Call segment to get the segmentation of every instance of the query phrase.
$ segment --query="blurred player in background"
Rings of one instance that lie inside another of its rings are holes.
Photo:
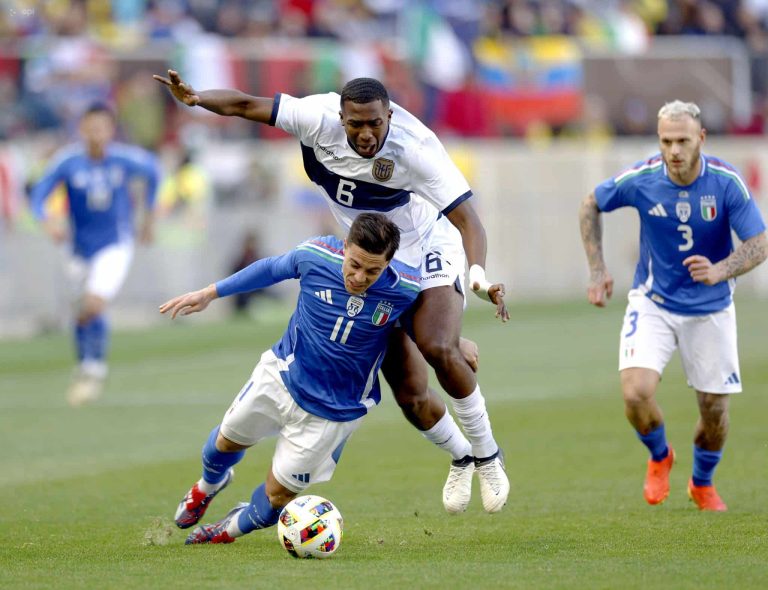
[[[145,187],[144,216],[139,235],[141,242],[149,243],[153,236],[153,211],[159,179],[159,167],[155,156],[143,149],[114,142],[116,127],[114,115],[106,105],[94,104],[86,111],[79,124],[81,142],[63,149],[58,153],[40,181],[32,188],[30,196],[32,212],[55,242],[72,241],[72,256],[67,270],[77,290],[75,338],[79,363],[67,395],[70,404],[76,406],[96,399],[101,393],[107,373],[107,358],[109,335],[106,306],[122,286],[128,271],[134,250],[133,202],[130,188],[134,179],[143,179]],[[63,183],[66,189],[70,223],[69,230],[56,219],[47,215],[44,204],[56,187]]]
[[[198,291],[176,297],[160,306],[161,313],[170,313],[171,317],[203,311],[213,299],[260,289],[288,279],[298,279],[301,285],[296,309],[281,340],[264,354],[218,426],[212,431],[202,450],[203,474],[180,503],[174,519],[178,527],[187,529],[199,521],[213,498],[232,481],[233,466],[243,458],[245,450],[269,436],[277,436],[277,444],[267,478],[252,494],[251,502],[238,504],[222,521],[196,528],[185,543],[230,543],[247,532],[275,525],[282,507],[314,483],[330,480],[346,441],[359,426],[363,418],[381,399],[378,372],[387,347],[388,337],[398,318],[411,307],[419,292],[419,270],[392,260],[401,236],[397,226],[379,213],[368,213],[355,218],[345,242],[332,236],[310,239],[285,255],[261,259],[227,278]]]
[[[341,92],[297,98],[282,93],[271,99],[252,96],[236,90],[196,91],[183,82],[176,71],[169,70],[168,77],[154,76],[167,87],[178,101],[226,116],[237,116],[283,129],[300,139],[305,171],[320,188],[338,222],[346,229],[361,211],[382,211],[399,226],[403,237],[396,257],[411,266],[421,266],[422,288],[413,319],[414,344],[402,330],[395,331],[382,369],[404,414],[432,442],[452,454],[453,460],[443,492],[444,508],[451,513],[464,512],[471,498],[472,473],[478,473],[483,505],[487,512],[499,512],[505,503],[510,489],[501,452],[493,435],[485,401],[473,371],[459,349],[464,300],[465,257],[470,265],[470,284],[477,295],[496,305],[496,316],[507,322],[509,316],[503,299],[504,285],[490,283],[485,277],[486,240],[484,227],[469,201],[472,194],[467,182],[434,134],[410,113],[390,101],[386,88],[377,80],[361,77],[348,82]],[[447,391],[466,437],[462,434],[439,396],[428,388],[427,358],[443,388]]]
[[[721,458],[729,426],[728,408],[729,394],[742,392],[737,349],[736,316],[732,297],[736,278],[766,260],[768,249],[763,219],[743,180],[728,163],[700,152],[706,136],[697,104],[676,101],[663,105],[658,114],[660,153],[598,186],[582,203],[580,214],[581,233],[590,268],[589,303],[602,308],[612,293],[613,281],[603,261],[600,213],[627,206],[636,208],[641,219],[640,254],[620,337],[619,366],[626,416],[650,454],[644,486],[644,498],[651,505],[662,503],[669,495],[669,474],[676,456],[667,441],[663,417],[655,395],[664,368],[678,346],[689,385],[695,389],[700,413],[694,436],[693,473],[688,485],[689,496],[701,510],[724,511],[726,506],[717,493],[712,481],[715,469]],[[730,231],[734,230],[742,243],[734,250]]]

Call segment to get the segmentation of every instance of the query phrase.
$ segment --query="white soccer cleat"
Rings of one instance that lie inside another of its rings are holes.
[[[496,455],[488,459],[476,462],[475,466],[475,470],[478,475],[483,506],[486,512],[491,513],[495,513],[500,511],[506,503],[510,489],[510,484],[505,472],[503,457],[501,449]]]
[[[457,514],[465,511],[471,499],[472,487],[472,476],[475,470],[474,457],[468,456],[462,459],[452,461],[447,480],[443,489],[443,504],[446,511],[450,514]]]
[[[77,407],[94,401],[100,397],[103,391],[104,381],[105,380],[85,375],[80,375],[74,379],[67,392],[67,401],[71,407]]]

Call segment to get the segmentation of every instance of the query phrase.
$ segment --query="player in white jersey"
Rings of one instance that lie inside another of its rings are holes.
[[[470,500],[472,473],[478,473],[483,504],[486,512],[500,511],[510,491],[499,446],[494,439],[483,396],[473,371],[460,351],[460,333],[464,302],[463,284],[465,257],[470,266],[470,285],[477,295],[496,304],[496,316],[507,322],[509,316],[503,299],[504,285],[490,283],[485,277],[486,238],[483,226],[469,201],[473,193],[435,134],[409,113],[392,102],[380,81],[362,77],[348,82],[340,93],[295,98],[281,93],[273,98],[256,97],[234,90],[196,91],[183,82],[175,71],[169,70],[168,78],[153,76],[168,87],[176,99],[189,106],[200,106],[218,114],[240,117],[281,128],[300,139],[305,169],[310,179],[319,186],[338,222],[346,228],[359,212],[381,211],[398,224],[402,233],[402,246],[396,257],[408,264],[422,265],[422,289],[413,318],[414,343],[401,330],[394,334],[382,369],[405,416],[431,441],[451,453],[453,460],[443,492],[443,504],[450,514],[465,510]],[[427,359],[447,393],[466,436],[461,433],[440,397],[428,388]]]
[[[700,153],[706,134],[701,124],[700,110],[695,104],[676,101],[663,105],[658,114],[660,153],[598,186],[582,203],[580,214],[581,233],[590,268],[589,302],[602,308],[612,293],[613,281],[603,261],[600,214],[626,205],[638,209],[641,227],[639,259],[621,333],[619,369],[626,416],[650,454],[644,486],[644,500],[653,505],[662,503],[669,495],[669,474],[676,456],[667,441],[663,417],[655,395],[663,370],[678,346],[688,382],[696,391],[700,416],[694,436],[693,472],[688,484],[688,494],[700,510],[723,511],[727,509],[712,483],[714,471],[720,460],[727,435],[729,394],[741,392],[737,346],[735,310],[732,297],[735,280],[768,258],[768,246],[763,219],[746,186],[734,169],[722,160]],[[742,242],[734,251],[730,231],[734,231]]]
[[[77,301],[75,335],[79,364],[66,398],[73,407],[93,400],[100,394],[107,371],[107,352],[109,341],[109,326],[106,311],[107,305],[116,295],[126,278],[133,254],[134,228],[134,210],[131,186],[136,178],[144,180],[146,204],[139,237],[144,242],[152,241],[153,234],[154,207],[159,179],[159,165],[155,155],[139,147],[114,142],[115,128],[114,115],[105,104],[95,104],[90,107],[81,119],[79,129],[82,141],[60,151],[30,194],[32,212],[55,242],[62,242],[69,238],[69,233],[47,214],[44,204],[60,184],[66,189],[71,232],[72,254],[68,268]]]

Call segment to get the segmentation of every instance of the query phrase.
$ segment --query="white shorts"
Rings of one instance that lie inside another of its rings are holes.
[[[466,259],[460,232],[445,216],[441,216],[426,239],[428,245],[424,250],[422,265],[421,289],[425,290],[433,287],[457,285],[466,299],[465,289],[464,288]]]
[[[107,301],[113,299],[125,281],[133,256],[134,248],[132,242],[121,242],[106,247],[99,251],[89,260],[74,255],[70,260],[68,267],[68,274],[75,290],[74,296],[78,298],[86,293],[95,295]]]
[[[226,438],[240,445],[251,446],[268,437],[278,436],[272,466],[272,472],[279,483],[296,493],[300,493],[312,484],[330,480],[332,476],[344,445],[353,432],[359,427],[363,417],[347,422],[335,422],[310,414],[298,406],[284,385],[279,373],[280,367],[284,363],[270,350],[263,353],[249,380],[237,395],[225,415],[221,424],[220,433]]]
[[[734,303],[716,313],[698,316],[689,316],[672,313],[658,306],[636,288],[629,292],[628,301],[620,338],[619,370],[630,368],[646,368],[654,370],[661,375],[675,350],[679,347],[682,362],[689,386],[703,393],[725,394],[738,393],[742,391],[738,357],[736,317]]]

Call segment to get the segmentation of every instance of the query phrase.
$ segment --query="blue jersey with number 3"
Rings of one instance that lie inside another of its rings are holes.
[[[381,400],[378,372],[384,357],[390,331],[400,316],[409,309],[419,293],[419,270],[393,260],[374,284],[363,295],[353,295],[346,291],[342,274],[343,242],[332,235],[308,240],[287,254],[261,260],[216,284],[218,295],[223,296],[264,287],[289,278],[299,278],[300,292],[295,310],[285,333],[272,349],[282,362],[281,373],[284,384],[298,405],[308,412],[333,421],[349,421],[364,415]]]
[[[632,288],[638,288],[660,306],[676,313],[690,315],[702,315],[722,310],[731,303],[735,281],[731,280],[712,286],[693,281],[683,262],[688,256],[701,255],[716,263],[730,255],[733,249],[731,230],[743,241],[762,233],[766,229],[761,215],[744,182],[731,165],[711,156],[701,155],[701,173],[694,182],[686,186],[676,185],[669,177],[661,155],[655,155],[597,186],[595,193],[598,208],[604,213],[626,206],[637,208],[640,219],[640,253]]]

